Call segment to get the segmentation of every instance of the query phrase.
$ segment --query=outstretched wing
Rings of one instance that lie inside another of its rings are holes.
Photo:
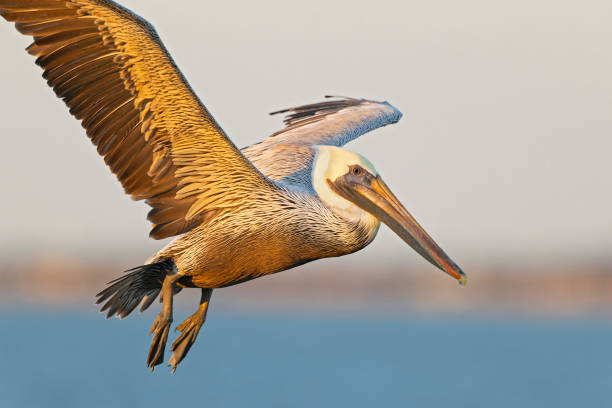
[[[281,114],[286,114],[284,121],[286,127],[270,136],[266,141],[275,142],[285,141],[298,144],[319,145],[328,145],[341,146],[370,131],[391,124],[395,123],[401,119],[402,113],[387,102],[380,102],[363,99],[347,98],[342,98],[313,104],[299,106],[274,112],[270,115]],[[334,98],[332,95],[325,98]]]
[[[271,113],[272,114],[286,114],[284,121],[286,127],[261,142],[242,149],[243,153],[267,176],[277,181],[289,178],[298,183],[311,168],[314,152],[311,146],[318,145],[328,145],[341,146],[370,131],[399,121],[402,116],[401,112],[387,102],[380,102],[363,99],[339,98],[333,100],[312,104],[299,106]],[[327,95],[326,98],[336,98]]]
[[[154,225],[150,235],[158,239],[183,233],[219,211],[240,205],[251,196],[253,191],[275,187],[241,153],[228,138],[194,93],[176,66],[151,25],[141,18],[111,1],[102,0],[0,0],[0,15],[13,23],[22,34],[33,36],[35,42],[26,50],[37,58],[36,63],[44,69],[43,77],[70,109],[70,113],[80,120],[88,135],[107,164],[133,199],[145,199],[153,208],[147,217]]]

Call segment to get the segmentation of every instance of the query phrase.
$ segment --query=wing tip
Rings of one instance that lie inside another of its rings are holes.
[[[393,112],[390,117],[391,121],[391,123],[397,123],[403,116],[403,114],[399,109],[392,105],[387,101],[382,101],[384,102],[378,102],[390,108]]]

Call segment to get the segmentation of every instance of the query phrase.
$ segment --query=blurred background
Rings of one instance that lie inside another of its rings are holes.
[[[122,0],[122,4],[150,21],[203,102],[239,147],[251,144],[282,128],[281,118],[268,116],[267,112],[320,100],[327,94],[387,100],[404,113],[402,121],[363,137],[347,146],[370,159],[402,202],[469,276],[466,289],[429,265],[383,225],[373,244],[352,256],[324,260],[237,286],[215,291],[207,323],[191,353],[172,377],[161,367],[153,375],[145,372],[146,333],[157,311],[105,322],[93,304],[94,295],[124,270],[141,264],[167,242],[148,240],[147,205],[128,199],[81,129],[41,78],[41,71],[23,50],[30,42],[7,23],[0,24],[0,89],[0,181],[2,185],[0,253],[0,356],[5,368],[0,374],[0,406],[108,406],[207,403],[223,406],[345,406],[397,405],[478,407],[609,406],[612,383],[612,190],[609,183],[612,121],[612,4],[608,1],[385,1],[194,1]],[[195,309],[198,293],[186,290],[178,298],[177,323]]]

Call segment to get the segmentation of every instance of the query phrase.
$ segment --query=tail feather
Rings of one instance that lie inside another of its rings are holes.
[[[126,274],[108,283],[109,286],[97,294],[96,304],[104,303],[99,312],[107,311],[106,316],[108,319],[114,315],[123,318],[127,316],[145,299],[140,311],[146,310],[160,293],[162,283],[167,273],[171,271],[173,264],[172,260],[164,260],[162,261],[144,265],[128,270]]]
[[[145,295],[141,306],[140,311],[141,312],[145,311],[154,301],[157,297],[159,295],[160,291],[159,290],[150,295]],[[161,302],[161,298],[160,296],[160,300]]]

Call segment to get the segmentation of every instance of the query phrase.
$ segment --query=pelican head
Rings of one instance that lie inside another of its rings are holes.
[[[376,230],[381,222],[384,223],[430,263],[458,280],[461,285],[466,285],[466,276],[425,231],[404,207],[386,185],[372,164],[363,156],[335,146],[318,146],[313,171],[313,186],[320,199],[337,214],[355,222],[361,222]]]

